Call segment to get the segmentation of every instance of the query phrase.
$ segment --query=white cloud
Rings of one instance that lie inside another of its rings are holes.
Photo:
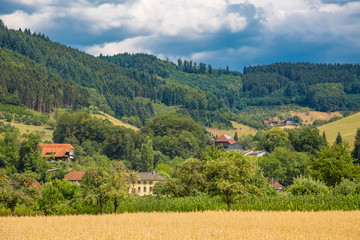
[[[104,55],[112,55],[120,53],[140,53],[138,52],[152,54],[152,52],[149,48],[145,47],[153,40],[151,36],[140,36],[138,37],[125,39],[125,40],[118,42],[105,43],[100,45],[96,45],[89,47],[85,48],[85,51],[89,53],[96,56],[100,54],[101,53]]]
[[[20,28],[24,29],[27,28],[32,30],[36,29],[38,32],[39,30],[38,29],[42,29],[42,30],[50,28],[53,26],[52,17],[50,13],[51,12],[42,12],[34,14],[29,14],[24,12],[20,10],[18,10],[11,14],[0,15],[0,17],[7,26],[7,27],[16,29]]]

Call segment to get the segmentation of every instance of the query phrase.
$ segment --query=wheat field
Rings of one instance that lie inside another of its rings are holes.
[[[109,215],[95,216],[91,215],[71,216],[5,217],[0,218],[0,235],[2,240],[9,239],[360,239],[360,211],[289,212],[234,212],[209,211],[207,212],[177,213],[128,213],[116,215]]]

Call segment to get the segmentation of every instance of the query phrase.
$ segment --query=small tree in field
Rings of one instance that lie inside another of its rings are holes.
[[[103,208],[104,204],[108,199],[108,188],[107,184],[108,172],[104,169],[97,167],[98,168],[89,169],[85,174],[82,179],[82,183],[81,186],[83,190],[83,193],[86,199],[91,201],[94,200],[99,204],[100,208],[100,214],[103,214]]]
[[[125,198],[128,194],[129,187],[131,181],[135,181],[139,180],[135,172],[132,172],[128,171],[128,170],[123,162],[116,162],[113,167],[113,168],[108,176],[106,186],[106,196],[113,201],[114,205],[114,213],[117,214],[119,204],[120,200]]]
[[[35,185],[36,181],[36,175],[31,172],[18,173],[11,177],[8,177],[3,169],[0,173],[0,198],[1,202],[4,202],[7,207],[11,209],[11,214],[14,215],[16,206],[19,203],[26,203],[33,202],[35,198],[39,193],[39,189],[37,185]]]
[[[248,191],[252,190],[253,193],[256,187],[250,184],[251,175],[255,174],[255,167],[249,160],[245,159],[243,155],[239,153],[233,152],[220,152],[216,158],[211,158],[205,163],[204,167],[207,178],[209,185],[209,191],[214,195],[218,195],[223,196],[226,203],[228,211],[231,211],[231,204],[236,196],[241,195],[245,195]]]

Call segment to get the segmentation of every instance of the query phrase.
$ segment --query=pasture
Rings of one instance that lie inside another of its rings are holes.
[[[360,128],[360,112],[359,112],[355,114],[328,124],[318,127],[321,135],[324,130],[329,143],[331,144],[336,141],[335,140],[337,136],[337,135],[339,131],[341,135],[343,140],[347,141],[350,145],[351,146],[353,146],[357,129],[358,128]]]
[[[46,216],[28,217],[0,217],[0,235],[2,240],[13,239],[358,239],[360,232],[360,211],[333,211],[311,212],[266,212],[260,211],[256,212],[250,211],[245,212],[241,211],[226,212],[222,211],[207,211],[201,212],[177,213],[173,212],[165,213],[127,213],[116,215],[107,215],[97,216],[89,215],[67,216]]]

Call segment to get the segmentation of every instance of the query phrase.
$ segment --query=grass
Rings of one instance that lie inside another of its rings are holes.
[[[41,136],[41,140],[42,142],[47,141],[51,141],[53,136],[53,130],[46,126],[39,126],[31,125],[27,125],[23,123],[10,122],[10,125],[15,127],[19,129],[20,133],[22,134],[27,133],[25,134],[34,133],[38,134]],[[0,121],[4,121],[3,122],[5,121],[1,120]]]
[[[319,130],[321,134],[324,130],[326,135],[328,142],[332,144],[335,140],[337,136],[337,135],[339,131],[341,135],[343,140],[347,141],[350,145],[351,146],[353,146],[357,129],[358,128],[360,128],[360,112],[359,112],[355,114],[328,124],[318,127]]]
[[[206,211],[204,212],[174,213],[135,213],[129,214],[93,216],[87,215],[70,216],[6,217],[0,218],[0,234],[2,240],[13,239],[358,239],[360,224],[360,211],[295,212],[244,212]]]
[[[247,134],[250,134],[255,135],[257,131],[257,130],[246,125],[242,124],[232,121],[231,123],[235,129],[224,130],[222,129],[212,128],[206,127],[206,130],[211,133],[215,136],[219,136],[219,137],[224,134],[234,137],[235,132],[237,132],[239,136]]]
[[[140,129],[130,124],[122,122],[122,121],[109,115],[105,113],[99,112],[102,114],[93,114],[91,115],[101,119],[107,119],[115,125],[117,126],[121,126],[132,129],[136,131]]]
[[[329,120],[334,117],[342,117],[342,114],[338,112],[330,112],[332,113],[325,112],[314,111],[310,111],[306,112],[301,112],[295,113],[297,112],[291,112],[292,117],[296,115],[302,118],[304,124],[311,124],[316,120]]]

